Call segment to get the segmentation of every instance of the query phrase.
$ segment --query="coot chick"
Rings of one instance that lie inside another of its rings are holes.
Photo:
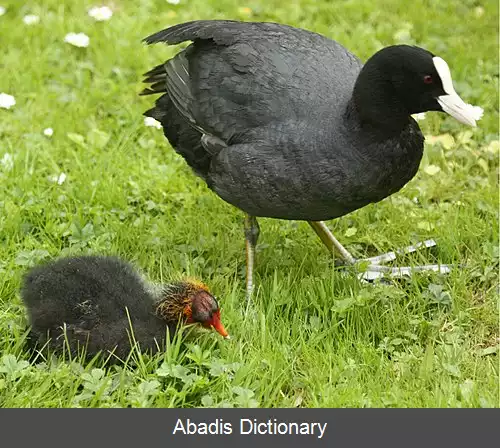
[[[164,285],[155,286],[146,282],[131,264],[116,257],[95,255],[61,258],[31,269],[24,275],[21,290],[21,297],[27,309],[31,328],[27,343],[32,350],[48,348],[56,354],[68,349],[74,356],[85,347],[86,357],[93,357],[99,352],[114,352],[110,360],[125,359],[136,341],[142,350],[155,353],[163,349],[168,327],[171,336],[179,323],[185,324],[198,323],[207,328],[213,328],[226,338],[230,337],[221,322],[218,302],[203,283],[191,279]]]
[[[145,82],[151,84],[142,94],[163,94],[145,114],[159,121],[170,144],[222,199],[245,212],[245,232],[247,255],[247,294],[251,294],[255,244],[260,234],[256,216],[308,221],[329,249],[337,249],[349,265],[357,261],[333,236],[323,221],[339,217],[372,203],[377,202],[398,191],[416,175],[423,154],[424,137],[412,114],[429,111],[446,112],[462,123],[474,126],[483,109],[465,103],[455,92],[447,62],[425,49],[406,45],[389,46],[375,53],[365,64],[337,42],[313,32],[275,23],[261,23],[218,20],[204,20],[178,24],[145,38],[148,44],[162,42],[172,45],[192,40],[190,45],[175,56],[146,73]],[[391,253],[369,259],[368,275],[377,275],[381,270],[396,273],[402,271],[379,265],[396,254]]]

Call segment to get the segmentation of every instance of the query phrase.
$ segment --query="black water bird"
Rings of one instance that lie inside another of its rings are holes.
[[[358,261],[336,240],[323,221],[339,217],[397,192],[416,174],[423,154],[424,137],[412,114],[430,111],[446,112],[461,122],[473,126],[483,110],[465,103],[454,90],[448,65],[443,59],[422,48],[405,45],[388,46],[375,53],[365,64],[336,41],[310,31],[274,23],[257,23],[220,20],[201,20],[176,25],[145,38],[148,44],[162,42],[172,45],[188,41],[193,42],[173,57],[145,74],[145,82],[151,84],[141,94],[161,94],[154,107],[144,114],[159,121],[169,142],[195,172],[224,200],[245,212],[245,234],[247,254],[247,294],[252,292],[254,255],[259,232],[257,216],[307,221],[330,250],[337,249],[349,265]],[[377,276],[381,272],[394,273],[403,271],[380,264],[395,257],[393,253],[367,259],[370,265],[365,275]],[[436,265],[418,268],[440,269]],[[424,246],[435,244],[429,240]]]

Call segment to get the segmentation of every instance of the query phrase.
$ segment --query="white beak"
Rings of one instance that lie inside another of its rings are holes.
[[[455,91],[453,85],[449,68],[446,62],[442,58],[434,57],[433,61],[439,76],[442,82],[443,88],[446,94],[438,97],[437,100],[444,112],[449,114],[460,122],[475,127],[476,125],[476,120],[479,120],[483,114],[483,109],[480,107],[471,105],[464,102]]]
[[[438,102],[444,111],[462,123],[475,127],[476,125],[476,120],[479,120],[483,114],[483,109],[477,106],[473,106],[464,102],[456,93],[444,95],[437,98]]]

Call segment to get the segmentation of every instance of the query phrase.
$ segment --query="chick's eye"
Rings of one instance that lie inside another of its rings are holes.
[[[433,83],[433,79],[431,75],[428,75],[424,76],[423,80],[425,84],[431,84]]]

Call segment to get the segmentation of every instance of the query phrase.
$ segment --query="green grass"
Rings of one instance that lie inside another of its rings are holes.
[[[329,1],[325,0],[277,1],[182,0],[176,7],[162,0],[114,0],[114,16],[109,22],[95,23],[85,12],[92,2],[74,0],[0,1],[8,10],[0,19],[1,64],[0,91],[16,96],[16,107],[0,111],[0,208],[0,407],[250,406],[273,407],[495,407],[499,406],[498,199],[498,7],[497,1]],[[400,193],[328,224],[344,244],[359,256],[370,255],[431,237],[438,241],[438,247],[407,258],[406,263],[462,263],[468,265],[447,275],[420,275],[393,285],[367,285],[335,269],[333,260],[305,223],[262,219],[256,278],[258,287],[252,308],[245,313],[242,213],[217,198],[171,149],[160,131],[143,125],[142,112],[151,106],[153,97],[140,98],[141,74],[177,51],[164,46],[145,47],[140,39],[173,23],[202,18],[229,18],[278,21],[314,30],[336,39],[364,60],[382,46],[406,41],[428,48],[449,62],[457,90],[467,102],[483,106],[486,114],[475,130],[441,114],[429,113],[421,126],[427,136],[441,136],[438,142],[428,142],[420,172]],[[152,358],[135,353],[137,367],[109,368],[98,361],[87,365],[53,359],[38,365],[29,365],[22,343],[27,321],[18,293],[22,272],[39,261],[69,253],[116,253],[136,263],[156,282],[186,274],[200,276],[221,299],[224,321],[233,338],[224,342],[215,332],[191,331],[185,349],[177,338],[165,353]],[[82,31],[90,36],[89,48],[74,48],[63,41],[65,33]],[[24,14],[39,14],[40,24],[27,26],[21,21]],[[59,186],[49,178],[66,172],[67,180]],[[48,126],[55,130],[52,139],[41,134]]]

